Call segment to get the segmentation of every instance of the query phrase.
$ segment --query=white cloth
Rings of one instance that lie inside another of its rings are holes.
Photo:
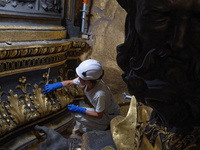
[[[90,102],[92,104],[94,108],[86,108],[91,111],[100,112],[104,111],[104,114],[102,118],[97,118],[85,115],[79,114],[75,114],[76,121],[77,120],[80,124],[79,129],[81,132],[85,132],[93,130],[106,130],[110,124],[111,119],[112,119],[118,115],[120,114],[120,108],[115,99],[114,98],[114,97],[108,86],[102,81],[104,80],[98,80],[95,86],[89,91],[87,91],[87,86],[84,90],[85,94]],[[75,84],[81,85],[77,77],[74,81]]]

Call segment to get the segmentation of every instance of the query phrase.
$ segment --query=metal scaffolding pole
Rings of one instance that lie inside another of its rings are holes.
[[[86,12],[87,0],[83,0],[83,9],[81,10],[82,12],[82,20],[81,33],[86,33],[84,32],[85,24],[85,17],[87,10]]]

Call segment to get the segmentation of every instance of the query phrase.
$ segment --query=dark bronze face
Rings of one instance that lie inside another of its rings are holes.
[[[135,95],[138,101],[140,101],[152,107],[157,113],[161,121],[164,125],[180,127],[191,125],[192,126],[200,125],[200,45],[200,1],[196,0],[125,0],[127,1],[117,0],[127,11],[126,30],[126,39],[124,44],[118,46],[118,51],[117,60],[118,64],[122,69],[125,72],[123,76],[124,80],[127,84],[129,92]]]
[[[180,57],[184,54],[190,53],[192,57],[200,54],[199,49],[200,47],[199,42],[200,34],[199,36],[200,28],[200,2],[197,0],[189,0],[191,1],[183,0],[151,0],[143,1],[145,0],[140,1],[138,0],[136,5],[137,9],[135,21],[135,28],[142,45],[142,49],[148,51],[155,48],[159,46],[162,47],[165,45],[169,46],[172,51],[176,53],[178,51],[184,51]]]

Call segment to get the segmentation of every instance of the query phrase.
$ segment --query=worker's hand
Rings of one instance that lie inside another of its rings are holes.
[[[72,113],[77,113],[77,112],[82,114],[86,114],[86,108],[81,107],[74,105],[70,104],[69,103],[68,108]]]
[[[56,89],[63,87],[63,84],[60,82],[52,84],[46,84],[44,90],[44,94],[48,93]]]

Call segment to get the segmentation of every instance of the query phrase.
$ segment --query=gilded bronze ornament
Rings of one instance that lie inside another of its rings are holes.
[[[38,0],[16,0],[10,1],[4,0],[0,2],[1,7],[0,12],[1,19],[0,26],[0,32],[1,36],[0,41],[0,84],[2,87],[0,93],[0,147],[5,147],[5,149],[18,149],[22,143],[26,145],[29,142],[36,138],[32,135],[29,139],[29,135],[25,138],[22,137],[21,133],[25,134],[28,127],[31,131],[34,125],[39,123],[54,122],[50,119],[55,118],[62,121],[54,126],[64,128],[68,122],[72,120],[66,106],[78,97],[83,97],[79,87],[61,88],[45,95],[43,94],[44,84],[58,82],[66,78],[73,78],[75,75],[74,69],[77,64],[82,48],[85,46],[86,40],[78,38],[68,38],[69,32],[66,27],[66,1]],[[60,117],[65,114],[68,117]],[[75,10],[73,6],[69,6],[73,8],[70,10]],[[74,18],[74,11],[73,11],[72,15]],[[70,64],[68,67],[65,65]]]
[[[135,148],[134,141],[135,143],[136,125],[137,119],[137,115],[136,100],[134,96],[132,96],[131,102],[129,108],[129,110],[126,117],[118,116],[112,120],[111,121],[111,130],[113,139],[118,150],[119,149],[125,149],[134,150]]]
[[[19,78],[19,83],[21,84],[16,87],[16,88],[21,90],[23,94],[19,96],[17,95],[19,94],[14,94],[13,90],[9,90],[9,96],[6,96],[8,100],[0,103],[0,107],[1,107],[0,113],[2,114],[0,123],[1,128],[0,129],[1,136],[5,135],[4,134],[9,132],[22,125],[29,122],[48,115],[58,111],[58,110],[66,108],[67,104],[71,103],[76,95],[80,95],[84,92],[78,93],[81,89],[78,90],[76,86],[76,88],[70,87],[70,89],[66,88],[62,89],[58,89],[52,93],[48,93],[48,96],[44,95],[42,89],[37,86],[39,85],[35,84],[34,83],[34,88],[32,92],[33,93],[27,93],[27,88],[31,86],[31,84],[27,83],[26,77],[24,76],[23,76]],[[47,78],[47,73],[44,73],[42,77]],[[1,98],[3,94],[6,94],[6,92],[2,92],[1,91],[0,96]],[[57,82],[56,78],[54,82]],[[39,83],[44,83],[44,81]],[[69,90],[71,89],[72,91]]]
[[[18,73],[21,73],[30,70],[30,71],[37,70],[44,68],[44,69],[47,68],[57,66],[61,64],[64,64],[68,57],[69,58],[76,58],[77,60],[77,57],[73,57],[79,55],[79,53],[80,49],[77,50],[76,47],[80,48],[86,46],[85,45],[85,40],[78,40],[76,41],[71,41],[64,43],[54,44],[36,45],[34,49],[32,45],[27,45],[26,44],[27,48],[15,46],[11,47],[13,48],[12,50],[10,46],[9,48],[2,50],[0,48],[0,59],[2,59],[0,63],[0,77],[1,77]],[[73,42],[73,46],[71,46],[72,44]],[[73,49],[70,48],[73,47]]]
[[[46,95],[43,94],[43,90],[40,86],[53,81],[50,75],[49,71],[42,73],[42,77],[44,80],[37,83],[27,83],[27,77],[23,75],[18,79],[19,83],[16,87],[16,89],[10,89],[9,92],[4,91],[0,93],[1,102],[0,117],[1,117],[0,124],[0,139],[3,140],[13,133],[10,131],[14,131],[25,124],[30,123],[41,118],[54,114],[61,112],[66,109],[67,104],[73,102],[74,98],[78,95],[84,96],[83,92],[81,88],[76,86],[67,88],[58,89]],[[67,59],[77,59],[78,55],[81,50],[81,46],[85,46],[85,40],[79,40],[75,41],[71,41],[51,44],[37,45],[25,45],[28,47],[20,46],[15,46],[13,45],[0,50],[1,56],[0,77],[5,77],[9,75],[13,75],[21,73],[33,72],[35,70],[49,69],[59,66],[65,66],[66,71],[64,71],[62,67],[58,70],[59,77],[53,80],[58,83],[57,79],[63,82],[64,78],[69,78],[68,75],[70,72],[74,73],[74,70],[68,69],[66,63]],[[68,56],[68,51],[73,52]],[[15,93],[17,89],[17,93]],[[3,95],[4,97],[2,101]]]

